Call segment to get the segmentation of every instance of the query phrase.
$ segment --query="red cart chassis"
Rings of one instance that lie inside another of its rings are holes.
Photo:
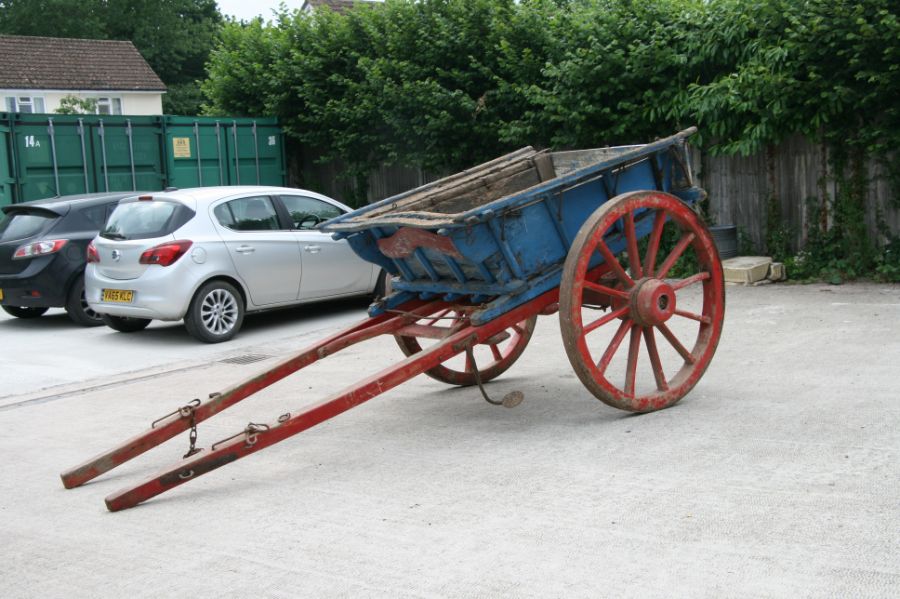
[[[66,489],[77,487],[149,450],[303,368],[352,345],[381,335],[441,337],[439,342],[299,412],[282,414],[276,421],[264,424],[251,423],[243,430],[204,449],[193,450],[180,462],[148,478],[135,486],[123,489],[107,497],[106,504],[110,511],[126,509],[216,469],[292,436],[361,404],[426,371],[436,367],[475,345],[487,342],[536,313],[553,313],[558,300],[558,289],[554,289],[501,317],[481,326],[467,325],[465,320],[454,320],[454,327],[413,324],[426,316],[454,309],[464,313],[466,306],[453,306],[444,301],[413,301],[392,312],[369,318],[312,345],[264,372],[217,393],[212,393],[206,401],[195,400],[154,423],[144,432],[62,474],[61,478]]]

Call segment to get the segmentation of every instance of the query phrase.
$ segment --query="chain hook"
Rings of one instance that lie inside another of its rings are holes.
[[[189,447],[188,452],[182,456],[185,459],[202,451],[202,448],[197,448],[196,443],[198,435],[197,423],[196,422],[195,408],[200,404],[199,398],[196,404],[190,404],[181,409],[181,413],[182,417],[190,417]]]
[[[475,360],[473,349],[473,344],[471,341],[466,344],[465,349],[468,360],[472,367],[476,382],[483,397],[487,402],[493,405],[502,406],[508,408],[513,408],[519,405],[524,400],[524,394],[520,391],[515,390],[507,394],[499,401],[491,399],[486,392],[481,379],[480,371]]]

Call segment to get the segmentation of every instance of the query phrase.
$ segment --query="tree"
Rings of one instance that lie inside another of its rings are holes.
[[[0,33],[15,35],[80,38],[93,39],[109,39],[106,31],[105,0],[0,0]]]
[[[82,98],[72,95],[65,95],[60,101],[60,106],[54,111],[59,114],[95,114],[97,107],[97,100],[93,98]]]

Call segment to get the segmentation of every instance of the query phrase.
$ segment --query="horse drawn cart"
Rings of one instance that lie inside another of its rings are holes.
[[[695,209],[704,192],[694,185],[686,143],[694,128],[646,145],[565,152],[546,152],[525,148],[492,161],[328,221],[321,228],[347,240],[357,254],[392,274],[392,292],[371,305],[368,318],[287,358],[266,371],[202,400],[196,399],[154,422],[146,431],[60,475],[66,488],[76,487],[189,429],[191,448],[179,463],[105,499],[110,511],[128,508],[331,418],[423,373],[451,385],[478,385],[486,401],[511,407],[522,400],[517,391],[499,401],[489,398],[483,384],[503,373],[521,356],[532,335],[537,316],[558,313],[565,349],[576,375],[593,395],[614,408],[645,413],[667,407],[684,397],[703,375],[716,349],[724,317],[723,273],[713,240]],[[406,358],[318,402],[264,424],[249,423],[243,430],[204,449],[195,448],[197,424],[314,362],[381,334],[394,336]]]

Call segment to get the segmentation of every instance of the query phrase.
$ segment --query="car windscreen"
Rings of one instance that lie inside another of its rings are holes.
[[[25,211],[17,210],[8,212],[0,220],[0,242],[19,240],[33,237],[46,230],[60,217],[56,213],[43,210],[31,210]]]
[[[194,212],[182,204],[160,200],[141,200],[119,204],[110,216],[106,225],[99,235],[104,238],[117,240],[132,239],[143,239],[159,237],[171,234],[194,216]]]

